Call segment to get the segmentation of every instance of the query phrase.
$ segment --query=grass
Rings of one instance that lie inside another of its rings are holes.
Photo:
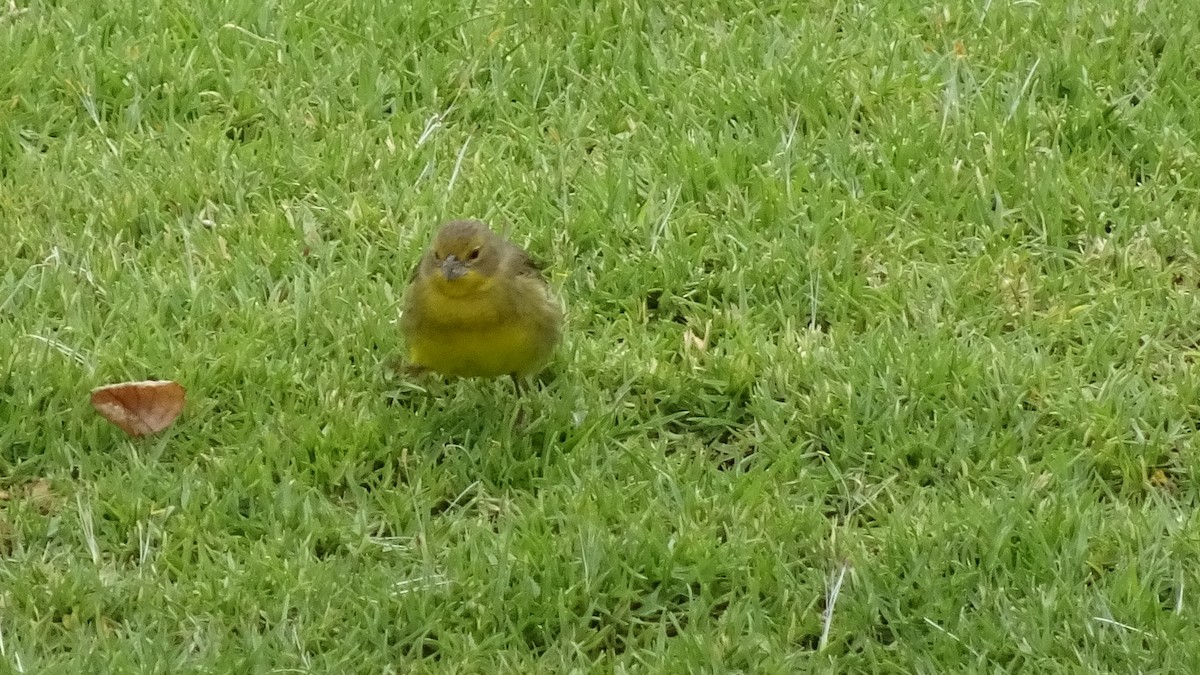
[[[0,663],[22,672],[1188,672],[1198,669],[1200,375],[1200,227],[1198,29],[1188,2],[764,3],[712,0],[671,8],[643,2],[543,3],[170,2],[139,8],[89,0],[62,4],[19,0],[0,9],[0,111]],[[544,263],[569,304],[569,329],[548,381],[519,402],[505,381],[409,383],[388,378],[384,364],[399,351],[397,307],[408,272],[435,226],[451,216],[501,222]],[[133,441],[89,410],[88,390],[105,382],[174,378],[190,390],[185,417],[161,436]]]

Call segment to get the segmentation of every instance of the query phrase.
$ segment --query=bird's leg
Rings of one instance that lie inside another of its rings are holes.
[[[393,375],[408,378],[415,378],[429,372],[429,368],[407,362],[403,356],[397,355],[390,358],[385,362],[385,366]]]
[[[411,377],[419,377],[431,371],[428,367],[412,364],[407,364],[401,368],[401,372],[406,376]]]

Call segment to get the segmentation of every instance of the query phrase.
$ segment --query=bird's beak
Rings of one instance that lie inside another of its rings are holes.
[[[452,254],[447,256],[442,262],[440,267],[443,275],[447,280],[452,281],[463,277],[466,273],[466,267],[462,261],[458,259],[455,255]]]

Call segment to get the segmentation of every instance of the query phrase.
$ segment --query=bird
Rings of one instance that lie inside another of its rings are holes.
[[[564,311],[540,269],[526,251],[477,220],[453,220],[442,224],[410,276],[404,298],[400,326],[406,342],[409,375],[433,371],[447,376],[491,378],[510,375],[519,394],[523,381],[545,369],[561,339]]]

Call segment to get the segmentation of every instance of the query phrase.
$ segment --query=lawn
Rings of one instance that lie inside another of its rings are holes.
[[[897,3],[596,0],[590,3],[284,2],[6,2],[0,16],[0,671],[23,672],[696,672],[1200,672],[1200,439],[1200,28],[1189,0]],[[518,397],[510,382],[397,378],[400,301],[409,272],[441,220],[485,218],[538,257],[568,305],[566,337],[542,383]],[[91,410],[88,392],[104,383],[174,378],[189,390],[185,414],[161,435],[132,439]]]

